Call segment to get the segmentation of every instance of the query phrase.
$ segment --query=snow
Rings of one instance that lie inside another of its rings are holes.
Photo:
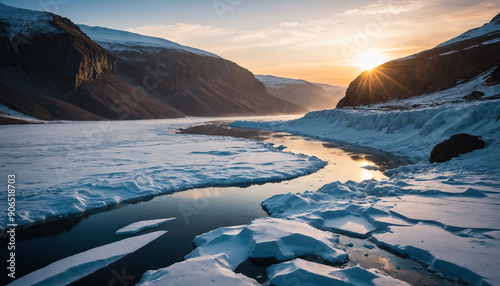
[[[294,79],[279,77],[268,75],[255,75],[256,78],[267,86],[271,88],[280,88],[287,85],[299,84],[301,85],[308,84],[312,84],[304,80],[298,79]]]
[[[358,266],[343,269],[339,269],[301,259],[295,259],[290,261],[275,265],[269,267],[267,271],[269,280],[263,285],[287,286],[292,284],[297,285],[348,285],[399,285],[410,285],[402,281],[392,278],[385,274],[377,270],[368,270]]]
[[[0,21],[6,23],[6,31],[8,35],[9,33],[12,40],[14,36],[18,35],[29,38],[38,33],[46,34],[64,32],[50,23],[53,19],[53,15],[47,12],[42,12],[18,8],[0,4]]]
[[[198,187],[257,183],[289,179],[311,173],[323,167],[325,163],[317,158],[283,152],[275,148],[272,144],[227,137],[174,134],[175,129],[209,121],[202,118],[106,122],[76,122],[72,123],[0,126],[0,155],[2,159],[0,170],[2,174],[15,174],[18,181],[16,197],[17,209],[16,224],[22,225],[79,213],[136,199]],[[1,192],[0,200],[7,201],[7,192]],[[0,217],[6,217],[7,208],[0,211]],[[7,221],[1,219],[0,228],[5,228]]]
[[[457,50],[453,51],[452,51],[440,54],[437,56],[442,56],[451,54],[456,53],[459,51]]]
[[[91,274],[105,267],[129,254],[134,252],[166,233],[166,231],[159,231],[129,238],[105,245],[91,249],[87,251],[65,258],[17,279],[8,285],[12,286],[19,285],[36,285],[40,286],[47,285],[67,285]]]
[[[486,24],[481,27],[470,30],[452,39],[442,43],[435,47],[438,48],[443,47],[473,38],[484,36],[489,34],[496,33],[500,32],[500,23],[495,22],[491,22]]]
[[[224,254],[218,254],[193,258],[172,265],[166,268],[155,270],[151,270],[145,273],[137,286],[164,285],[183,285],[187,286],[210,285],[233,285],[237,286],[242,285],[254,285],[252,286],[260,285],[256,281],[241,274],[237,274],[232,271],[228,261],[228,257]]]
[[[413,226],[394,226],[389,228],[390,232],[374,235],[375,240],[380,244],[400,253],[406,254],[415,259],[423,262],[429,265],[431,269],[442,272],[453,277],[459,277],[468,283],[475,285],[497,285],[500,280],[500,274],[497,269],[500,269],[500,241],[474,236],[465,236],[455,235],[437,226],[420,223]]]
[[[194,240],[197,248],[185,257],[187,259],[225,253],[228,257],[228,262],[232,270],[236,269],[241,263],[250,258],[273,258],[279,261],[283,261],[307,255],[313,255],[321,258],[330,263],[336,264],[343,263],[347,258],[347,254],[337,246],[338,238],[329,232],[322,231],[302,222],[272,218],[264,218],[255,220],[246,225],[220,228],[198,236]]]
[[[5,105],[4,105],[0,103],[0,117],[15,119],[16,119],[32,123],[45,123],[48,121],[41,120],[21,113],[11,109]]]
[[[475,285],[500,285],[500,251],[500,184],[500,100],[490,98],[500,92],[500,85],[488,86],[484,84],[491,70],[471,81],[442,91],[410,99],[354,108],[347,108],[312,112],[299,119],[288,121],[262,122],[235,121],[232,126],[259,128],[287,132],[375,148],[409,158],[416,163],[385,172],[392,177],[380,181],[368,180],[362,182],[330,183],[315,192],[307,191],[303,193],[277,195],[262,202],[263,208],[275,218],[304,222],[316,228],[357,237],[367,237],[381,247],[404,254],[425,264],[440,275]],[[481,136],[487,144],[485,148],[461,155],[445,163],[428,163],[430,152],[436,144],[457,133],[467,133]],[[488,99],[468,102],[461,98],[474,90],[482,91]]]
[[[79,24],[80,29],[95,42],[110,51],[144,51],[140,48],[159,48],[180,51],[218,58],[218,56],[214,54],[198,49],[181,45],[162,38],[146,36],[135,33],[94,26],[95,27]]]
[[[175,220],[177,218],[166,218],[164,219],[159,219],[151,220],[139,221],[128,225],[116,231],[115,234],[117,235],[134,234],[141,231],[145,229],[153,228],[169,221]]]

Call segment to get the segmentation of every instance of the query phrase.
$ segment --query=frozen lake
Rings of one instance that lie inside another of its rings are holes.
[[[31,193],[25,203],[30,212],[44,214],[49,206],[62,214],[74,209],[74,200],[52,205],[53,200],[75,198],[67,195],[83,187],[92,196],[82,202],[84,206],[94,205],[101,200],[114,200],[115,204],[85,209],[83,213],[40,221],[18,231],[17,252],[18,276],[24,275],[68,256],[122,239],[114,234],[120,228],[137,221],[173,217],[178,218],[153,229],[169,231],[153,242],[76,284],[81,285],[106,285],[120,273],[126,273],[131,282],[137,282],[147,270],[165,267],[182,260],[193,248],[192,241],[195,236],[219,227],[245,224],[256,218],[267,216],[260,205],[262,201],[277,194],[313,191],[330,182],[361,181],[367,179],[385,179],[382,170],[404,164],[403,160],[382,152],[316,140],[279,132],[253,131],[235,131],[215,124],[207,128],[194,128],[189,132],[213,135],[176,134],[175,129],[207,123],[210,119],[183,119],[128,122],[112,122],[105,125],[95,122],[16,126],[3,127],[2,132],[14,138],[18,148],[8,146],[8,142],[2,139],[2,153],[10,160],[2,161],[2,173],[14,166],[19,179]],[[431,277],[418,263],[400,258],[375,248],[370,250],[362,246],[367,241],[341,236],[341,242],[355,244],[350,253],[350,263],[383,270],[400,279],[436,281],[437,277]],[[262,268],[245,265],[239,270],[254,278],[261,274]],[[223,136],[217,134],[238,136],[259,141]],[[138,195],[134,188],[146,191],[145,195]],[[134,182],[133,187],[123,189],[118,186],[129,186],[130,181]],[[328,163],[319,165],[320,160],[307,157],[314,156]],[[25,216],[36,221],[37,216]],[[42,194],[48,188],[50,195]],[[18,211],[24,212],[22,204]],[[62,172],[62,176],[57,177],[57,172]],[[84,141],[90,137],[95,141]]]

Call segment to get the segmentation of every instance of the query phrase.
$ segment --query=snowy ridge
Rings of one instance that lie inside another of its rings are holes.
[[[16,8],[0,4],[0,21],[1,21],[7,24],[7,34],[10,34],[11,38],[17,35],[28,36],[37,33],[44,33],[42,34],[63,32],[50,23],[53,19],[52,13],[35,11],[26,9]]]
[[[140,48],[160,48],[192,53],[207,56],[219,58],[217,55],[198,49],[181,45],[162,38],[146,36],[135,33],[94,26],[95,27],[79,24],[80,29],[95,42],[110,51],[140,51]]]
[[[446,46],[453,44],[473,38],[484,36],[489,34],[496,33],[500,32],[500,19],[495,20],[497,21],[494,20],[478,28],[472,29],[452,39],[442,43],[434,48],[438,48]]]
[[[304,80],[296,79],[285,78],[281,77],[277,77],[269,75],[256,75],[255,77],[260,81],[264,83],[267,86],[274,88],[278,88],[291,84],[312,84]]]

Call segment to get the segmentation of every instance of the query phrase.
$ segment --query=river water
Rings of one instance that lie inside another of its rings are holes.
[[[338,181],[344,182],[349,180],[360,181],[367,179],[381,179],[386,178],[382,171],[408,163],[404,160],[383,152],[306,138],[286,133],[254,130],[235,130],[220,122],[212,123],[208,125],[189,129],[181,132],[206,136],[234,136],[263,141],[285,146],[284,151],[315,156],[329,163],[324,168],[313,174],[286,181],[242,186],[193,189],[120,205],[102,210],[55,221],[34,225],[17,233],[18,238],[16,254],[18,277],[65,257],[124,238],[115,236],[116,226],[123,226],[141,220],[176,217],[176,220],[159,226],[154,230],[168,230],[166,234],[141,249],[92,275],[73,285],[132,285],[139,281],[146,270],[162,268],[183,260],[184,256],[193,250],[193,240],[195,236],[219,227],[246,224],[254,219],[267,216],[259,204],[273,195],[293,192],[315,191],[327,183]],[[350,258],[346,266],[359,264],[364,267],[381,269],[394,277],[408,282],[414,285],[451,285],[446,281],[425,270],[420,263],[393,255],[376,247],[369,249],[364,246],[370,241],[340,235],[341,242],[345,244],[353,243],[352,247],[347,248]],[[259,280],[265,280],[265,267],[247,262],[236,270]],[[5,250],[2,246],[2,258]]]

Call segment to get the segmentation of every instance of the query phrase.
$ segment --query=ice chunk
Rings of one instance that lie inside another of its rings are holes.
[[[233,269],[249,258],[271,259],[282,261],[287,260],[306,255],[317,256],[331,263],[341,263],[346,260],[347,254],[337,246],[338,240],[333,234],[316,229],[305,223],[297,221],[277,219],[275,218],[263,218],[252,221],[248,225],[219,228],[196,237],[194,241],[198,248],[185,257],[187,258],[219,254],[223,253],[227,254],[229,263]]]
[[[129,238],[91,249],[87,251],[65,258],[17,279],[10,283],[9,286],[22,285],[36,285],[41,286],[46,285],[50,286],[55,285],[66,285],[85,277],[135,251],[139,249],[166,233],[166,231],[159,231]]]
[[[241,274],[237,274],[232,271],[226,254],[219,254],[192,258],[158,270],[151,270],[145,273],[137,286],[164,285],[190,285],[194,286],[203,285],[260,285],[256,281]]]
[[[500,241],[492,239],[454,235],[446,230],[436,226],[420,223],[411,227],[398,226],[390,227],[390,232],[372,235],[377,243],[400,253],[409,255],[412,258],[428,264],[432,269],[454,277],[458,277],[469,283],[476,285],[500,285],[500,274],[498,270],[500,267]]]
[[[402,281],[393,278],[377,270],[368,270],[359,266],[343,269],[339,269],[301,259],[294,259],[294,260],[271,266],[267,270],[269,279],[264,285],[286,286],[291,285],[308,285],[312,286],[317,285],[394,285],[410,285]]]
[[[159,225],[169,221],[175,220],[177,218],[164,218],[166,219],[161,219],[149,220],[141,221],[130,224],[116,231],[116,235],[134,234],[148,228],[153,228]]]

